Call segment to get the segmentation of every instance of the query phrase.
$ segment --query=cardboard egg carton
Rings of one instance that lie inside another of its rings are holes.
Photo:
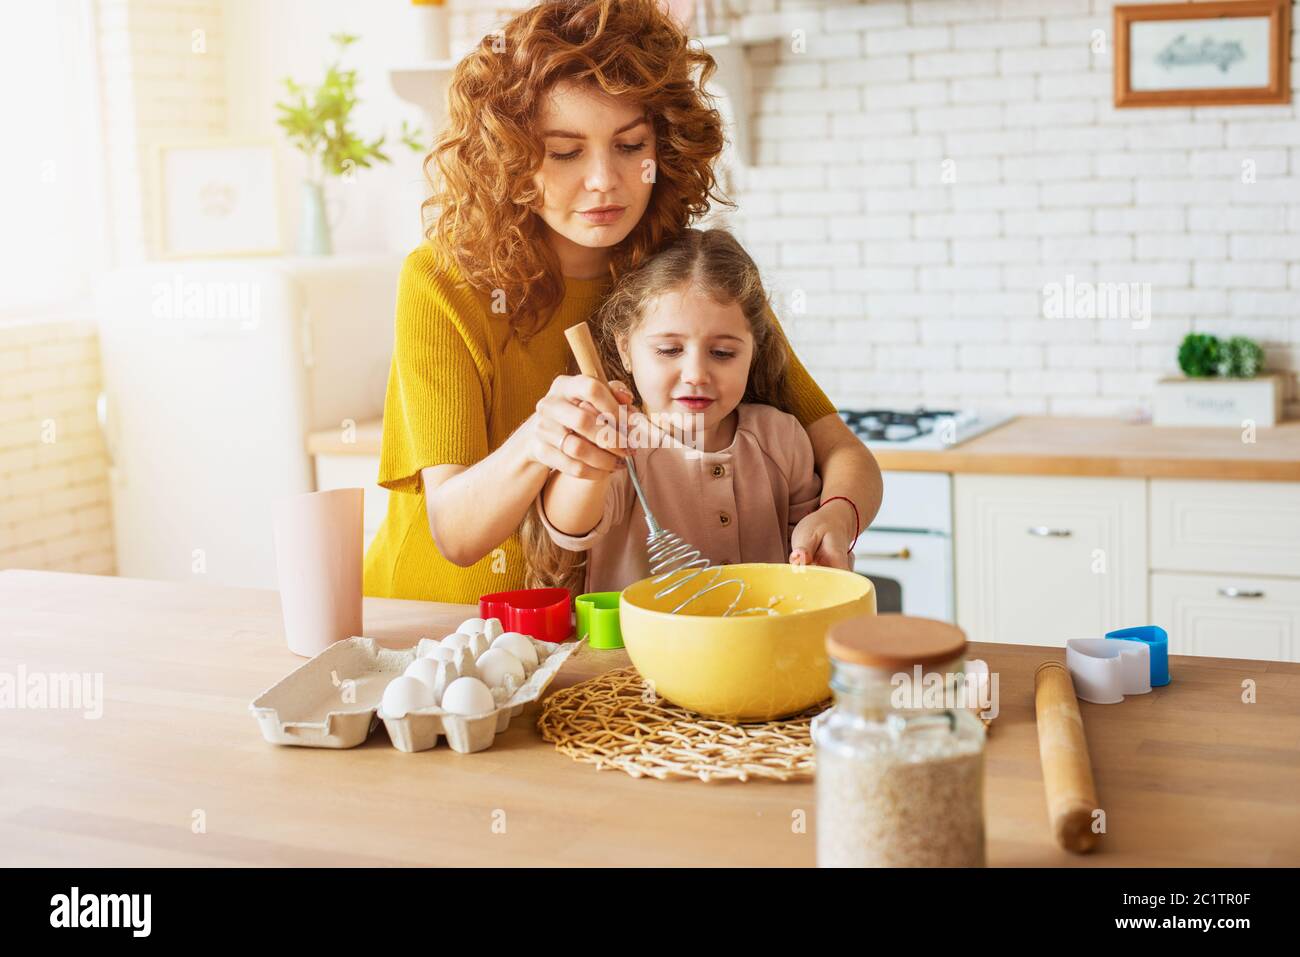
[[[361,745],[382,720],[393,746],[406,753],[433,749],[442,736],[456,752],[471,753],[487,749],[527,703],[538,699],[565,661],[575,652],[581,642],[568,642],[558,645],[529,638],[538,653],[539,664],[518,688],[492,689],[497,709],[479,715],[463,716],[432,707],[411,711],[399,718],[383,716],[381,704],[385,689],[431,643],[425,638],[415,647],[400,650],[384,648],[368,637],[353,637],[334,644],[258,695],[249,705],[267,741],[275,744],[342,749]]]

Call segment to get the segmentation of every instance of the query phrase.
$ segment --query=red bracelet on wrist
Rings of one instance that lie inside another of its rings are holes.
[[[858,510],[852,500],[844,496],[834,496],[821,502],[819,508],[834,501],[839,500],[845,501],[853,510],[855,521],[855,533],[852,544],[848,547],[849,554],[852,554],[857,540],[861,533],[860,518]]]

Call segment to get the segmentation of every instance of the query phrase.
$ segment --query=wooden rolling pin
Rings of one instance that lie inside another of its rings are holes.
[[[1035,697],[1037,728],[1049,818],[1055,838],[1063,848],[1078,853],[1085,853],[1095,848],[1098,835],[1092,829],[1094,811],[1099,808],[1082,721],[1071,677],[1064,663],[1044,662],[1035,672]]]

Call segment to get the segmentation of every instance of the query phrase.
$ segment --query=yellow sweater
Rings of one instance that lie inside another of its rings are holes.
[[[364,559],[364,595],[475,604],[481,594],[524,587],[523,557],[517,533],[475,565],[461,569],[438,553],[428,523],[420,469],[438,464],[472,465],[500,446],[531,413],[556,376],[565,373],[570,358],[564,329],[590,318],[611,284],[609,279],[583,280],[565,279],[565,298],[544,328],[523,345],[509,333],[506,317],[491,311],[491,298],[464,283],[455,265],[438,258],[426,242],[408,256],[401,271],[396,313],[395,347],[387,386],[378,482],[391,492],[386,517]],[[794,413],[805,426],[835,409],[793,355],[788,383]]]

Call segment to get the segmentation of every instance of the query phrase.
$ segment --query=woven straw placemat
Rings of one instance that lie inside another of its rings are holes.
[[[537,724],[543,738],[577,761],[593,764],[599,769],[619,769],[634,777],[697,778],[703,781],[764,779],[785,781],[810,780],[814,773],[814,751],[810,733],[810,720],[830,705],[828,701],[789,718],[766,722],[738,724],[706,718],[670,703],[654,693],[634,667],[606,672],[545,697]]]

